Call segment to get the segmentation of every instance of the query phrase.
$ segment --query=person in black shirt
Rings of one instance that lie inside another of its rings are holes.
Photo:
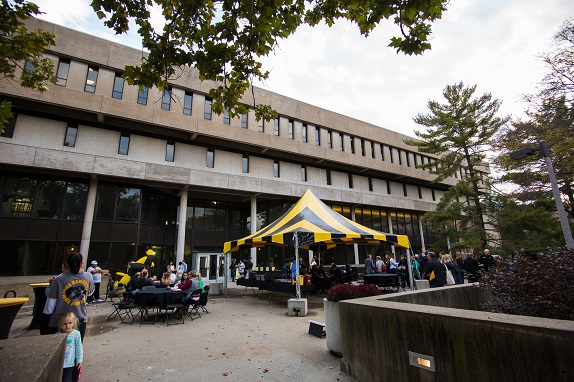
[[[490,255],[490,250],[485,248],[484,253],[484,254],[480,256],[479,261],[481,267],[483,268],[484,272],[490,272],[495,266],[495,261],[492,255]]]
[[[444,286],[446,283],[446,267],[436,259],[436,254],[432,252],[429,252],[429,260],[427,261],[423,270],[423,273],[428,280],[431,288]]]

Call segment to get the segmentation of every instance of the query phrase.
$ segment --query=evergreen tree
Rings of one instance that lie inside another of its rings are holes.
[[[488,164],[484,161],[493,136],[510,118],[497,116],[501,101],[492,98],[491,93],[486,93],[479,97],[474,97],[476,85],[467,87],[461,82],[454,85],[448,85],[443,92],[446,103],[442,104],[436,101],[429,101],[428,106],[430,112],[426,114],[418,114],[413,120],[418,124],[426,127],[426,132],[414,131],[419,140],[411,139],[404,140],[408,144],[417,147],[419,152],[433,154],[437,159],[418,167],[428,169],[436,176],[434,181],[439,182],[460,174],[458,181],[443,194],[436,210],[425,214],[424,218],[431,220],[433,228],[444,244],[448,238],[452,248],[474,248],[485,247],[491,237],[489,233],[491,228],[485,218],[486,212],[486,199],[490,193],[490,181]]]

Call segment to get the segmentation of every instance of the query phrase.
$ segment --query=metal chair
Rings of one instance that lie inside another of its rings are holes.
[[[135,297],[133,293],[129,292],[124,292],[123,297],[120,301],[116,302],[111,302],[115,309],[108,317],[106,321],[116,316],[120,318],[121,323],[125,322],[126,318],[131,317],[132,319],[130,323],[132,325],[135,319],[135,315],[133,314],[132,309],[137,309],[140,307],[135,302]]]

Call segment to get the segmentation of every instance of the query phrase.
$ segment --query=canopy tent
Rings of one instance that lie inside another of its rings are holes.
[[[246,248],[270,246],[288,246],[295,247],[297,267],[297,281],[299,276],[299,260],[298,249],[301,248],[318,252],[322,250],[333,248],[339,245],[362,244],[388,244],[407,249],[409,278],[411,273],[410,255],[408,250],[410,247],[408,237],[404,235],[395,235],[382,233],[352,221],[334,211],[318,198],[308,189],[295,205],[282,216],[267,226],[244,238],[224,243],[224,253],[234,252]],[[297,288],[297,297],[300,297],[299,288]]]

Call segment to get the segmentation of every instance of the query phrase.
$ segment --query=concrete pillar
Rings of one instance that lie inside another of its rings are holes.
[[[390,234],[394,234],[393,229],[391,215],[390,210],[387,214],[388,225],[389,227],[389,232]],[[395,253],[395,249],[394,245],[391,245],[391,249],[392,253]],[[396,261],[396,258],[395,259]]]
[[[178,223],[177,245],[176,248],[176,265],[184,259],[185,240],[187,213],[188,190],[189,186],[187,184],[180,192],[179,220]]]
[[[94,175],[92,175],[89,186],[83,225],[82,234],[80,245],[80,252],[83,258],[84,264],[88,264],[88,258],[89,249],[91,238],[91,234],[97,193],[98,181],[97,177]]]
[[[257,198],[255,195],[251,197],[251,234],[257,232]],[[256,248],[251,248],[251,255],[253,263],[253,267],[257,267],[257,255]]]
[[[353,246],[354,252],[355,264],[359,264],[358,243],[354,243]],[[351,220],[355,222],[356,222],[355,210],[355,206],[351,206]]]
[[[426,249],[424,237],[423,231],[422,220],[422,215],[420,214],[416,214],[418,215],[419,231],[420,236],[421,240],[422,249]]]

